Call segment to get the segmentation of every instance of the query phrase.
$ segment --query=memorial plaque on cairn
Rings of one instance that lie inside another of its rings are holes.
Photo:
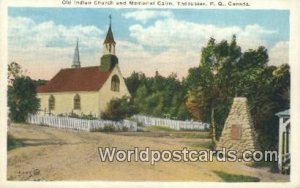
[[[239,140],[241,137],[241,125],[232,125],[231,128],[231,139],[235,140]]]

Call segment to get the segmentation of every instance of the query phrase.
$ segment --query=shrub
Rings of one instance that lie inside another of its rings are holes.
[[[77,114],[72,112],[68,115],[68,117],[75,118],[79,118],[81,117]]]
[[[112,120],[117,121],[130,117],[137,112],[137,109],[133,104],[128,97],[124,97],[120,99],[113,99],[109,102],[105,111],[101,114],[101,118],[104,119]]]
[[[80,117],[80,119],[88,119],[92,120],[93,119],[98,119],[95,117],[91,114],[85,115],[87,114],[82,114]]]

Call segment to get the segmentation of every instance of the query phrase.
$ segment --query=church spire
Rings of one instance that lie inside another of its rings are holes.
[[[103,54],[100,60],[100,64],[99,69],[101,72],[106,72],[113,69],[118,63],[118,59],[116,55],[115,54],[115,49],[116,43],[114,40],[111,24],[111,15],[109,15],[109,26],[107,34],[105,39],[103,43]]]
[[[73,58],[72,67],[75,68],[80,68],[81,67],[80,62],[79,50],[78,43],[78,38],[76,44],[76,45]]]
[[[115,55],[115,48],[116,42],[114,40],[113,33],[111,27],[111,22],[112,18],[110,14],[109,16],[109,27],[105,40],[103,44],[103,54],[106,55],[108,54]]]

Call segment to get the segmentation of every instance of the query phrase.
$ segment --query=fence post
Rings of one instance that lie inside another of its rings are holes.
[[[88,120],[88,130],[90,133],[91,129],[91,120]]]

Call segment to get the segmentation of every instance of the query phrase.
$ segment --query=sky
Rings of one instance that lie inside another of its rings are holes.
[[[102,46],[109,24],[109,15],[112,15],[112,29],[116,43],[116,54],[119,59],[119,64],[124,77],[129,76],[133,71],[142,72],[149,76],[153,76],[157,70],[161,75],[166,76],[175,72],[179,78],[187,76],[188,69],[199,65],[201,54],[201,48],[206,45],[210,37],[214,37],[219,42],[223,40],[231,40],[233,34],[236,34],[238,45],[242,46],[242,50],[255,49],[259,46],[265,46],[269,53],[269,65],[279,65],[288,62],[289,28],[289,11],[285,10],[227,10],[191,9],[122,9],[92,8],[35,8],[9,7],[8,12],[8,58],[9,62],[15,61],[21,65],[27,75],[34,79],[51,79],[61,68],[70,68],[77,39],[79,40],[79,46],[81,66],[99,66],[102,53]]]

